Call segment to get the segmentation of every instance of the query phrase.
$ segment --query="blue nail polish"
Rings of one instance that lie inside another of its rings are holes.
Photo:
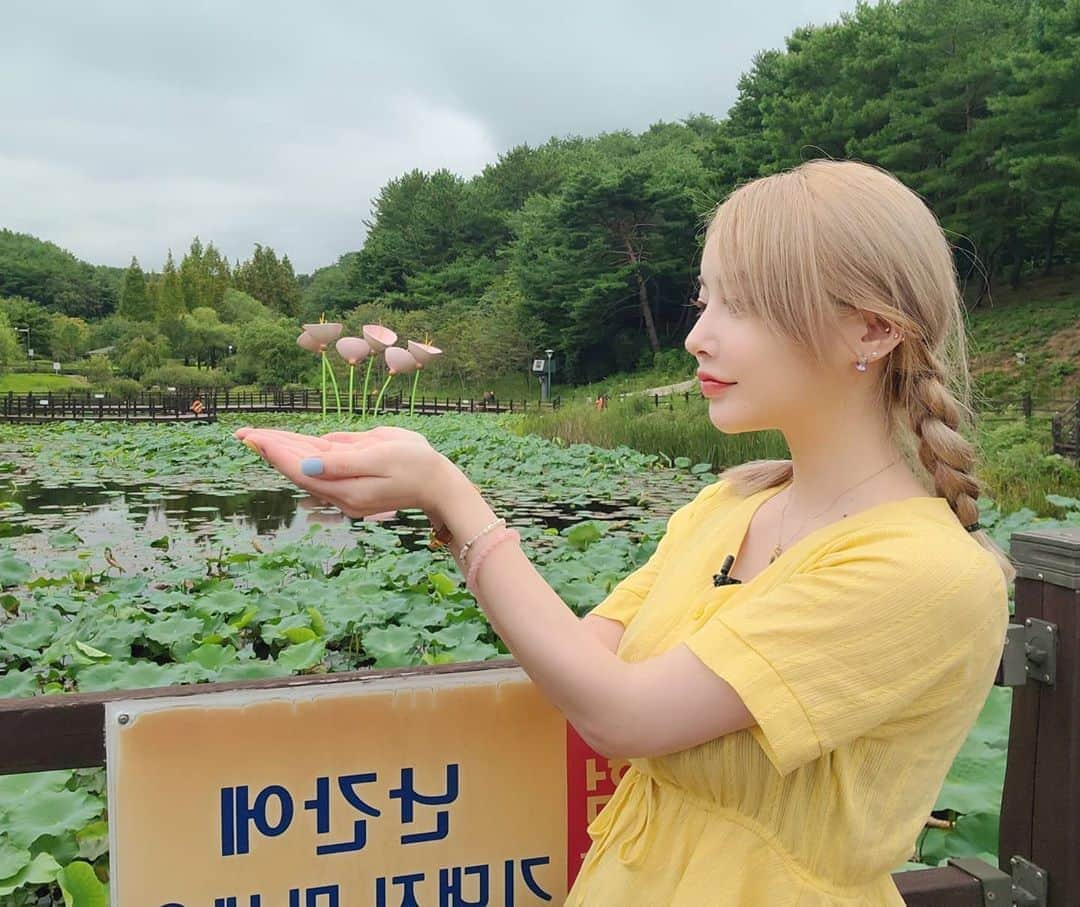
[[[322,459],[317,457],[303,459],[301,463],[301,470],[304,475],[309,476],[316,476],[322,474],[324,467]]]

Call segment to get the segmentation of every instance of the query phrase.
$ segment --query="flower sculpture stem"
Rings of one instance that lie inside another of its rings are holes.
[[[327,402],[327,377],[328,373],[333,386],[336,400],[337,415],[341,417],[341,404],[339,391],[335,375],[326,355],[325,351],[321,352],[322,366],[322,414],[324,419],[326,418]]]
[[[393,374],[390,374],[385,381],[375,402],[373,413],[373,417],[377,416],[381,400],[385,391],[393,377]]]
[[[365,377],[362,402],[362,417],[366,417],[366,411],[368,396],[369,381],[374,361],[374,356],[368,359],[368,365],[365,373]]]
[[[410,405],[410,415],[414,415],[415,409],[415,399],[418,382],[420,375],[420,371],[418,368],[414,375],[414,380],[411,394]]]
[[[350,416],[352,416],[354,412],[354,389],[353,391],[354,381],[355,365],[350,363],[349,374],[349,391],[348,396],[349,402],[348,411]]]
[[[335,395],[337,415],[341,418],[341,403],[339,389],[333,369],[324,351],[323,356],[326,369],[333,385]]]

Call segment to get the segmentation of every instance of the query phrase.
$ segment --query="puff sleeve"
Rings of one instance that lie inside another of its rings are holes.
[[[834,544],[810,565],[760,594],[721,608],[684,641],[692,653],[737,691],[757,723],[750,732],[782,776],[900,715],[932,709],[935,702],[988,693],[1002,653],[1009,616],[1006,582],[991,555],[944,526],[938,531],[899,525],[872,527]]]

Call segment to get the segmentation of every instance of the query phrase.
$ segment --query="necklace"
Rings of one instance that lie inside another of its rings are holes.
[[[827,512],[836,502],[840,497],[863,484],[897,463],[902,458],[898,458],[889,464],[855,485],[841,492],[825,509],[803,521],[793,538],[799,533],[809,520],[813,519]],[[778,536],[778,542],[773,550],[769,563],[773,563],[783,551],[783,545],[781,541],[783,534],[783,523],[790,500],[790,495],[782,511]]]

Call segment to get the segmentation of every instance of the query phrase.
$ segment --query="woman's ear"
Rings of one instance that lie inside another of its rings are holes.
[[[899,341],[899,331],[879,316],[871,312],[857,309],[846,313],[841,319],[843,340],[841,358],[845,369],[856,362],[860,356],[865,356],[867,362],[872,363],[884,359]]]
[[[874,313],[862,312],[864,323],[864,332],[860,340],[861,344],[870,346],[867,355],[876,354],[871,358],[880,359],[888,355],[903,338],[898,328]]]

